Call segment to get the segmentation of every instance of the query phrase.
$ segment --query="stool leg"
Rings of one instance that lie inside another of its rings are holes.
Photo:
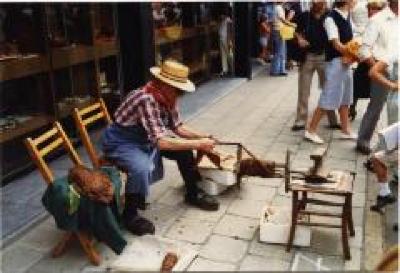
[[[352,213],[352,194],[350,194],[346,196],[346,199],[348,199],[347,204],[347,220],[349,231],[350,236],[353,237],[355,236],[355,232],[354,227]]]
[[[299,207],[298,202],[298,193],[297,191],[293,191],[292,198],[292,218],[289,236],[286,249],[287,252],[290,252],[291,248],[292,247],[295,234],[295,231],[297,223],[298,211]]]
[[[349,246],[347,228],[348,230],[347,224],[348,214],[347,201],[347,197],[343,206],[342,217],[341,225],[342,237],[342,243],[344,256],[345,260],[349,260],[351,259]]]

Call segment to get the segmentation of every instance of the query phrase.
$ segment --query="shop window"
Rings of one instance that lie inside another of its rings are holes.
[[[190,78],[197,83],[208,79],[214,74],[218,73],[221,69],[218,29],[219,19],[219,5],[212,3],[192,3],[170,2],[152,2],[155,39],[155,62],[159,65],[164,59],[175,59],[189,66],[190,70]]]

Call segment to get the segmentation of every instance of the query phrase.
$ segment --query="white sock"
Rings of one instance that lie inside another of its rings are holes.
[[[391,191],[389,187],[389,183],[387,182],[383,183],[379,183],[380,190],[379,192],[379,196],[386,196],[392,193],[391,192]]]

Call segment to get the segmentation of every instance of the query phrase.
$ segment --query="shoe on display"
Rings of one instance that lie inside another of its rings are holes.
[[[321,138],[315,133],[310,133],[310,132],[306,130],[304,136],[304,138],[314,143],[319,144],[324,144],[324,140]]]

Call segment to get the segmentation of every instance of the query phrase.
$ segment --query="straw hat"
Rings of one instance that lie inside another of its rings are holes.
[[[176,61],[172,60],[165,60],[161,65],[161,67],[154,67],[150,68],[150,72],[158,79],[172,86],[184,91],[189,92],[194,92],[195,88],[194,84],[188,79],[189,71],[188,67]]]

